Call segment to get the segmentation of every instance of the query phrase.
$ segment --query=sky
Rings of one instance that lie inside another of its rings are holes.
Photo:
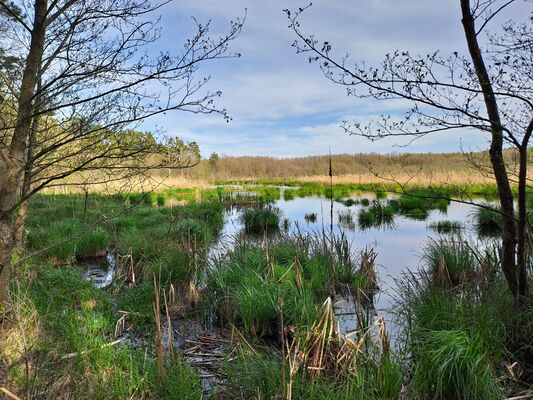
[[[231,51],[242,54],[239,58],[215,60],[200,67],[198,76],[210,76],[209,90],[222,90],[222,95],[216,102],[218,107],[227,109],[232,119],[228,124],[220,115],[198,115],[182,112],[172,112],[145,122],[141,128],[152,130],[163,129],[167,135],[198,143],[204,158],[213,152],[232,156],[255,155],[282,158],[327,154],[349,153],[434,152],[476,151],[488,148],[488,136],[474,131],[452,132],[429,135],[409,144],[407,140],[389,138],[373,142],[361,137],[349,136],[341,127],[342,120],[368,122],[383,114],[401,115],[406,106],[398,102],[373,101],[346,96],[346,88],[335,84],[324,77],[317,63],[309,63],[306,55],[298,54],[291,45],[296,37],[283,10],[304,7],[309,2],[293,0],[191,0],[170,2],[161,11],[162,36],[157,46],[169,51],[181,51],[184,41],[196,30],[192,17],[203,23],[211,20],[211,33],[214,37],[228,30],[229,21],[246,16],[242,34],[231,43]],[[438,50],[445,55],[455,51],[466,54],[458,0],[317,0],[300,18],[302,32],[313,34],[321,42],[328,40],[333,46],[333,53],[339,56],[349,53],[351,59],[377,65],[387,53],[397,49],[408,50],[414,54],[424,54]],[[499,17],[500,21],[531,16],[531,3],[520,0],[517,4],[505,10]]]

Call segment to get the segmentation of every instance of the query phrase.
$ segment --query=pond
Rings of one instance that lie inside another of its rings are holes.
[[[416,271],[421,265],[420,257],[425,242],[430,238],[437,239],[447,234],[439,233],[430,226],[440,221],[455,221],[461,224],[460,234],[462,239],[475,240],[478,236],[474,221],[476,205],[452,201],[446,210],[440,209],[429,210],[426,218],[419,219],[403,215],[395,215],[389,224],[361,228],[358,223],[358,213],[364,207],[361,203],[361,199],[376,200],[376,193],[361,193],[349,196],[356,204],[347,206],[352,202],[333,201],[333,233],[343,233],[354,252],[371,248],[377,253],[376,264],[380,290],[374,298],[372,314],[384,317],[389,329],[396,330],[389,311],[394,301],[395,281],[407,270]],[[290,200],[283,199],[283,186],[280,199],[274,201],[272,205],[282,210],[284,218],[290,221],[287,231],[320,234],[324,228],[327,235],[330,229],[330,199],[318,196],[296,197]],[[225,213],[225,224],[218,243],[213,247],[212,254],[222,254],[233,247],[233,240],[245,231],[241,218],[243,207],[234,206],[227,209]],[[353,315],[356,305],[353,299],[342,298],[337,300],[337,313],[342,316],[337,319],[342,333],[349,332],[355,329],[356,319]],[[387,199],[398,197],[390,194]],[[310,218],[310,214],[315,214],[317,218]],[[346,219],[341,216],[351,215]],[[382,197],[381,202],[387,202]]]

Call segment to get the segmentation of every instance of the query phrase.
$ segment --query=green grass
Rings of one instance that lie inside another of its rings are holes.
[[[358,220],[360,228],[364,230],[365,229],[381,227],[385,228],[390,227],[393,225],[395,210],[390,204],[386,204],[378,200],[374,200],[371,202],[369,201],[366,206],[360,209],[358,215]]]
[[[162,207],[165,205],[166,199],[166,195],[163,193],[158,193],[156,197],[157,206]]]
[[[439,233],[457,233],[461,231],[462,227],[461,223],[458,221],[442,220],[444,221],[439,221],[428,225],[429,228]]]
[[[350,373],[339,371],[333,376],[320,376],[313,380],[305,378],[301,371],[293,377],[292,392],[292,399],[299,400],[331,400],[335,399],[344,400],[393,399],[398,398],[401,388],[402,376],[399,367],[388,359],[376,365],[365,361],[361,358],[356,368]],[[224,363],[223,369],[227,377],[227,390],[230,398],[241,399],[263,398],[268,399],[281,397],[282,379],[280,370],[281,358],[279,351],[271,350],[255,354],[246,354],[233,362]]]
[[[315,213],[306,213],[304,216],[304,220],[308,223],[313,223],[317,222],[318,218],[317,214]]]
[[[97,289],[88,281],[84,280],[77,268],[68,266],[56,267],[43,263],[33,279],[20,279],[18,284],[12,287],[13,298],[20,308],[19,312],[25,318],[38,318],[39,322],[37,337],[27,331],[29,361],[35,365],[29,373],[30,383],[21,367],[11,370],[11,377],[23,387],[31,384],[36,398],[59,398],[67,395],[77,399],[120,399],[129,398],[135,393],[142,396],[150,393],[161,398],[200,399],[202,392],[198,373],[182,360],[168,357],[165,364],[166,373],[165,378],[158,373],[154,354],[137,345],[129,345],[128,340],[110,347],[105,345],[115,340],[113,335],[117,319],[114,292]],[[119,296],[119,309],[133,312],[128,318],[128,323],[136,323],[145,308],[146,319],[154,319],[151,304],[153,297],[153,285],[141,285],[131,290],[132,295]],[[77,356],[62,360],[61,357],[77,351]],[[64,383],[61,385],[50,385],[51,381]],[[22,273],[21,268],[32,268],[20,265],[18,272]],[[145,288],[147,295],[141,295]]]
[[[497,383],[497,378],[492,372],[489,365],[485,345],[478,336],[469,336],[463,331],[448,330],[428,331],[421,339],[420,348],[418,352],[419,360],[415,365],[410,387],[414,395],[420,398],[432,398],[436,399],[449,398],[458,398],[467,400],[488,399],[500,399],[503,394]]]
[[[252,208],[244,211],[241,218],[247,232],[261,233],[265,230],[274,231],[279,229],[280,220],[283,214],[279,208],[270,206],[259,208]]]
[[[423,257],[427,267],[416,273],[407,274],[398,281],[398,302],[395,307],[396,313],[405,323],[404,332],[400,340],[400,347],[409,357],[412,378],[408,386],[409,397],[424,399],[458,398],[463,399],[499,399],[503,397],[503,390],[497,378],[505,372],[504,365],[516,358],[510,354],[511,344],[508,329],[516,324],[515,304],[497,267],[497,257],[491,256],[494,252],[488,251],[474,256],[472,247],[459,242],[449,239],[429,242]],[[484,276],[474,272],[455,289],[435,284],[435,273],[440,255],[444,256],[452,271],[484,271]]]
[[[487,236],[491,237],[500,235],[502,230],[503,223],[503,219],[500,207],[489,203],[484,203],[482,207],[477,208],[475,215],[475,221],[478,232],[481,236]]]
[[[423,249],[423,254],[422,259],[435,276],[438,276],[439,264],[439,260],[442,256],[452,285],[456,285],[467,279],[467,275],[472,273],[479,267],[475,256],[470,246],[464,241],[452,237],[436,240],[432,239],[428,239]]]

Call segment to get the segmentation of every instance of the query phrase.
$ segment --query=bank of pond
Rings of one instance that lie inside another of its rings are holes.
[[[47,254],[16,264],[11,288],[19,322],[11,331],[3,332],[5,376],[11,388],[30,398],[122,399],[496,399],[531,394],[533,347],[533,307],[515,305],[499,267],[499,238],[501,219],[493,198],[449,199],[460,194],[445,188],[399,188],[311,185],[291,186],[239,185],[206,189],[175,189],[154,193],[121,193],[113,195],[37,195],[30,201],[24,239],[27,253],[50,246]]]

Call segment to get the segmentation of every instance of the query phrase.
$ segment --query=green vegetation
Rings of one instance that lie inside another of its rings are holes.
[[[315,223],[318,219],[318,217],[316,213],[308,213],[304,215],[304,220],[308,223]]]
[[[244,211],[241,217],[247,232],[261,233],[266,230],[271,231],[279,229],[280,220],[283,214],[279,208],[270,206],[259,208],[252,208]]]
[[[530,317],[509,311],[517,307],[506,288],[506,283],[498,268],[498,251],[489,249],[481,254],[475,254],[473,248],[463,241],[449,239],[438,241],[428,241],[422,259],[428,267],[419,272],[408,274],[399,281],[399,298],[396,307],[397,315],[406,323],[402,344],[411,361],[410,366],[411,378],[408,385],[409,398],[423,398],[500,399],[506,397],[499,377],[505,372],[504,365],[515,359],[511,351],[519,343],[529,343],[530,339],[524,340],[524,329],[531,334],[531,325],[525,322]],[[517,326],[521,326],[520,335],[510,334]]]
[[[493,248],[477,254],[472,245],[451,236],[427,242],[423,250],[421,271],[401,278],[396,313],[404,327],[391,353],[385,328],[363,300],[356,317],[359,329],[343,343],[330,330],[335,325],[333,303],[327,299],[331,291],[330,262],[334,264],[337,295],[349,293],[371,299],[377,287],[374,251],[353,252],[345,236],[333,237],[333,250],[323,235],[287,234],[279,230],[270,236],[245,235],[236,239],[233,250],[210,259],[205,256],[223,224],[223,204],[228,188],[198,192],[205,202],[166,207],[169,198],[198,198],[196,190],[151,194],[155,204],[141,204],[129,209],[130,196],[89,196],[86,212],[82,195],[36,196],[31,203],[26,241],[32,250],[83,231],[103,215],[118,215],[77,239],[54,248],[39,260],[17,266],[12,288],[28,342],[29,374],[21,363],[10,369],[8,381],[22,393],[28,388],[38,398],[56,398],[65,393],[78,399],[177,398],[181,399],[279,397],[282,389],[280,336],[286,341],[285,379],[294,399],[386,399],[405,398],[498,399],[522,389],[518,381],[499,382],[498,377],[507,373],[504,366],[527,356],[533,335],[532,312],[510,313],[515,305],[498,270],[498,250]],[[163,320],[168,310],[171,320],[194,321],[200,318],[232,331],[232,353],[223,349],[224,358],[219,357],[223,383],[219,392],[207,393],[199,371],[183,354],[164,351],[162,374],[154,342],[157,330],[154,308],[156,293],[160,299],[159,315]],[[392,224],[395,214],[408,215],[411,210],[427,210],[446,206],[417,192],[396,199],[364,201],[357,217],[352,208],[338,214],[339,223],[350,225],[358,221],[360,227]],[[96,256],[102,249],[133,257],[118,267],[115,281],[108,288],[96,289],[73,263],[57,266],[83,256]],[[242,211],[247,231],[259,233],[276,231],[282,217],[278,208],[268,205]],[[8,340],[5,354],[23,354],[22,340]],[[433,229],[449,231],[460,223],[445,220]],[[255,197],[277,192],[259,188]],[[305,214],[306,221],[316,222],[317,214]],[[61,386],[47,384],[52,381],[67,382]]]
[[[461,231],[462,227],[461,223],[458,221],[454,221],[445,220],[441,221],[437,221],[439,222],[429,224],[429,228],[439,233],[458,233]]]
[[[361,229],[366,229],[374,227],[391,227],[393,223],[394,217],[396,211],[394,207],[389,204],[386,204],[379,200],[374,200],[371,202],[365,202],[366,206],[362,203],[364,207],[359,211],[358,218],[359,225]]]
[[[479,234],[483,236],[496,236],[501,234],[503,222],[503,218],[499,207],[489,203],[484,203],[481,207],[477,208],[475,217],[476,221],[476,226]]]

